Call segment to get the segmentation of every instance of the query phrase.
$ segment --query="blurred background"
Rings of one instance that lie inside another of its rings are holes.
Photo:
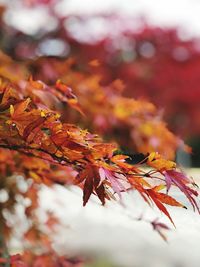
[[[1,0],[0,48],[17,60],[31,60],[43,56],[66,58],[76,57],[82,69],[88,62],[95,59],[94,65],[98,65],[98,71],[101,75],[101,83],[105,85],[116,79],[122,80],[125,84],[124,95],[130,97],[146,99],[151,101],[162,111],[170,129],[192,147],[193,152],[191,156],[192,166],[196,167],[200,165],[200,57],[200,24],[199,20],[200,0],[178,0],[174,1],[144,0],[137,1],[127,0],[122,1],[118,0],[101,1],[97,0],[8,0]],[[93,72],[97,72],[95,66]]]
[[[166,121],[168,128],[192,147],[193,152],[190,156],[183,152],[177,152],[178,161],[193,167],[200,167],[200,29],[200,0],[170,0],[166,1],[152,0],[105,0],[0,0],[0,49],[6,54],[0,53],[0,74],[11,75],[13,80],[17,76],[33,74],[33,78],[42,80],[48,84],[54,84],[57,78],[62,78],[66,84],[76,83],[83,87],[83,96],[79,94],[85,105],[91,106],[87,113],[88,117],[104,108],[92,105],[91,99],[106,96],[106,100],[112,97],[113,90],[117,90],[116,95],[131,97],[144,101],[144,118],[160,123],[157,135],[161,140],[162,135],[169,147],[163,143],[163,153],[176,147],[177,140],[166,131],[166,127],[162,125],[162,115]],[[81,205],[82,199],[82,192],[75,187],[65,188],[57,186],[52,190],[44,187],[40,194],[41,209],[38,217],[42,220],[44,210],[54,212],[62,222],[59,231],[59,235],[55,234],[55,249],[60,252],[81,253],[100,257],[100,262],[91,267],[121,266],[134,267],[142,266],[155,267],[199,267],[200,257],[198,248],[200,237],[199,214],[193,213],[190,206],[189,210],[168,208],[174,219],[177,229],[168,232],[169,245],[166,245],[144,219],[160,218],[160,212],[151,209],[142,203],[138,195],[126,194],[124,201],[126,209],[117,203],[111,203],[101,208],[95,198],[83,209]],[[120,121],[115,129],[116,117],[109,116],[107,122],[104,117],[96,117],[92,122],[98,124],[102,130],[114,127],[112,134],[127,142],[126,132],[130,133],[140,132],[133,139],[139,138],[141,133],[135,125],[140,125],[140,116],[136,113],[139,119],[139,123],[134,121],[134,128],[131,123],[124,124]],[[11,218],[16,230],[17,238],[21,241],[19,222]],[[188,172],[199,183],[199,169]],[[124,101],[119,109],[127,109],[127,115],[132,106],[125,105],[129,102]],[[92,74],[101,76],[100,82],[92,79],[87,79]],[[174,191],[173,196],[177,197],[187,206],[179,192]],[[146,101],[152,101],[160,111],[154,111],[154,107]],[[149,136],[153,136],[157,129],[152,128]],[[111,265],[103,260],[108,258],[115,265]],[[144,221],[139,221],[131,218],[140,218],[142,213]],[[22,215],[21,226],[25,226],[25,219]],[[72,119],[75,123],[77,118],[72,113]],[[107,95],[99,93],[102,89],[106,91]],[[70,116],[70,111],[66,109],[66,116]],[[9,55],[14,59],[14,63],[5,54]],[[111,83],[119,78],[121,82]],[[110,102],[106,107],[109,113]],[[74,67],[72,57],[77,63]],[[163,223],[169,223],[164,218]],[[154,146],[157,140],[153,139]],[[92,92],[93,86],[96,91]],[[149,131],[148,126],[145,131]]]

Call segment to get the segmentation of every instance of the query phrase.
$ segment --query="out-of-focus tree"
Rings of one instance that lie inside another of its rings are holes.
[[[61,222],[51,213],[46,214],[46,221],[42,224],[36,210],[39,206],[38,195],[42,185],[52,186],[58,184],[62,186],[73,185],[79,186],[83,192],[83,205],[85,206],[93,194],[103,206],[109,200],[122,201],[122,195],[131,190],[136,190],[149,205],[154,204],[168,219],[174,225],[173,220],[165,205],[186,208],[170,195],[170,188],[174,187],[180,190],[190,202],[194,210],[199,210],[197,200],[198,194],[193,180],[185,175],[174,162],[168,159],[173,157],[177,146],[181,145],[184,149],[189,150],[180,140],[168,130],[155,106],[146,100],[128,98],[122,95],[125,89],[124,83],[119,78],[105,82],[105,77],[102,73],[106,67],[96,59],[89,62],[81,56],[80,60],[43,57],[38,59],[34,57],[37,49],[47,37],[46,33],[29,47],[30,38],[2,24],[2,47],[8,44],[7,51],[10,57],[1,52],[0,57],[0,194],[0,262],[2,266],[18,267],[23,266],[49,266],[78,267],[83,266],[86,259],[78,254],[74,259],[70,255],[58,256],[54,249],[50,234],[55,226]],[[9,240],[13,236],[16,225],[14,219],[19,204],[24,213],[24,221],[26,225],[21,242],[24,250],[21,255],[10,256],[9,250]],[[168,226],[155,220],[149,222],[165,241],[164,230],[169,230]],[[33,58],[29,58],[23,54],[23,62],[16,61],[11,57],[20,57],[23,47],[27,47],[27,51],[32,53]],[[120,146],[141,153],[137,155],[128,156],[120,150]],[[42,5],[50,3],[49,1],[24,1],[27,6]],[[85,127],[102,134],[106,141],[99,136],[86,129]],[[77,50],[79,56],[82,52]]]
[[[162,29],[158,27],[150,27],[144,23],[138,30],[136,19],[113,14],[107,15],[71,15],[66,16],[56,11],[56,1],[46,6],[50,18],[55,19],[55,27],[50,31],[47,26],[42,28],[34,35],[28,35],[13,29],[9,29],[10,47],[7,46],[7,50],[17,58],[36,57],[40,55],[54,55],[62,57],[71,56],[75,56],[82,65],[82,68],[86,68],[89,61],[95,59],[99,60],[100,66],[93,71],[96,73],[101,74],[101,78],[105,85],[116,79],[121,79],[125,84],[124,96],[133,97],[143,97],[151,101],[159,107],[165,109],[165,117],[170,124],[171,128],[178,134],[187,138],[191,136],[199,135],[200,130],[199,119],[200,110],[198,101],[200,93],[199,84],[199,71],[200,59],[199,40],[195,39],[185,40],[183,34],[181,35],[177,29]],[[44,1],[32,1],[33,7],[37,7]],[[4,28],[8,29],[7,24]],[[53,21],[49,20],[49,24]],[[9,25],[8,17],[7,21]]]

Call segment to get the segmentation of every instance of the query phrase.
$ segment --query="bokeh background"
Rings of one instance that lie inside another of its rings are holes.
[[[156,104],[163,113],[170,129],[190,145],[193,150],[191,158],[181,154],[186,159],[186,163],[196,167],[200,165],[200,143],[199,139],[200,133],[200,27],[199,19],[200,1],[196,0],[172,1],[145,0],[141,1],[126,0],[122,1],[114,0],[105,1],[51,0],[5,0],[0,2],[2,6],[1,11],[1,37],[0,46],[4,51],[18,60],[31,59],[41,56],[57,56],[63,58],[76,57],[83,68],[91,60],[97,59],[100,63],[98,71],[102,76],[102,83],[107,84],[117,78],[121,79],[125,84],[124,96],[147,99]]]

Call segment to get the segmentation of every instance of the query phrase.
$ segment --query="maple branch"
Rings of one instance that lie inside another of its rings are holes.
[[[16,151],[31,157],[34,157],[49,161],[50,163],[55,164],[64,165],[62,166],[71,165],[69,166],[73,165],[74,168],[80,170],[81,166],[80,167],[80,162],[76,160],[75,161],[71,161],[68,159],[64,157],[59,157],[41,148],[34,148],[26,146],[18,145],[12,145],[4,144],[0,144],[0,148],[2,148]],[[48,158],[44,158],[44,157],[39,155],[35,155],[34,152],[35,151],[44,153],[49,156],[56,161],[54,161]],[[33,151],[33,152],[27,151],[25,150],[29,150]],[[65,163],[62,162],[64,161]],[[87,160],[86,158],[85,160]],[[76,165],[77,164],[79,165]]]

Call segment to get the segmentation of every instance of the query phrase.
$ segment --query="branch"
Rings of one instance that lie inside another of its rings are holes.
[[[81,166],[79,165],[83,163],[84,162],[75,161],[71,161],[65,157],[59,157],[41,148],[33,148],[28,146],[16,145],[0,144],[0,148],[8,149],[11,150],[16,151],[31,157],[34,157],[49,161],[50,163],[54,164],[58,165],[57,164],[65,166],[68,165],[72,166],[76,169],[80,170]],[[41,155],[38,155],[34,154],[34,151],[43,153],[51,157],[54,160],[52,160],[49,158],[45,158]],[[89,160],[85,159],[83,160],[87,161]],[[27,151],[28,150],[30,151]],[[30,152],[31,151],[33,152]]]

